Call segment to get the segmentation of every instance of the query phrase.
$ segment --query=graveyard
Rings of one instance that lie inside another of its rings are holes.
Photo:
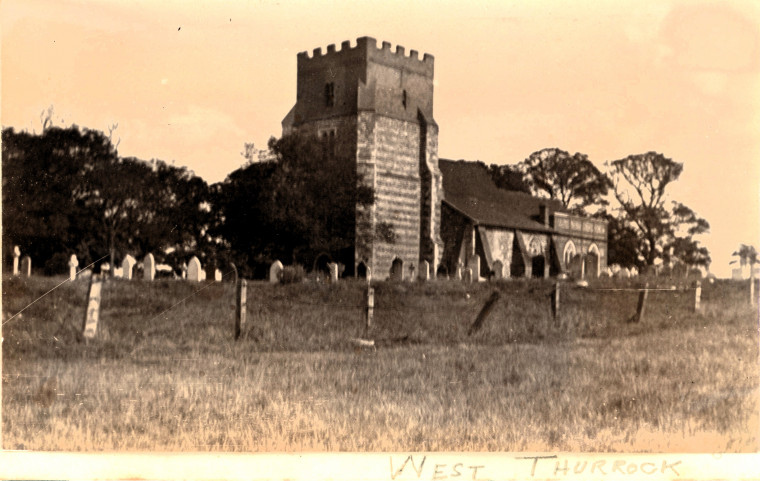
[[[654,452],[754,452],[758,444],[757,306],[750,306],[749,282],[703,281],[698,296],[693,280],[666,278],[590,278],[585,288],[567,280],[525,279],[473,282],[457,280],[372,280],[373,318],[368,326],[367,280],[281,282],[247,281],[244,297],[245,324],[238,326],[240,288],[228,278],[199,280],[148,279],[143,276],[101,279],[98,325],[91,338],[83,335],[93,280],[78,265],[75,278],[25,276],[21,260],[18,275],[3,277],[3,449],[86,451],[438,451],[521,451],[538,450]],[[646,310],[636,319],[643,285],[647,286]]]

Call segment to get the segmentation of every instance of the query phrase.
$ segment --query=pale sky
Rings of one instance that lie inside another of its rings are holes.
[[[119,154],[147,159],[157,158],[188,167],[212,184],[245,163],[240,153],[246,141],[264,149],[269,136],[280,136],[280,122],[296,100],[296,53],[367,36],[435,56],[434,116],[439,126],[439,157],[514,164],[547,146],[587,154],[601,169],[605,161],[654,150],[685,165],[681,179],[669,189],[672,198],[688,205],[711,223],[711,233],[700,238],[713,257],[712,272],[728,276],[730,255],[741,241],[760,247],[760,6],[751,1],[455,1],[187,1],[3,0],[0,4],[2,23],[2,126],[41,131],[40,113],[53,105],[57,125],[75,124],[104,131],[118,122]]]

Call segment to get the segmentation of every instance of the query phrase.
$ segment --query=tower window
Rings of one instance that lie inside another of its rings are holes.
[[[407,106],[407,91],[405,90],[403,90],[402,95],[402,103],[404,108],[408,107]]]
[[[334,82],[330,82],[325,84],[325,105],[328,107],[332,107],[334,104]]]

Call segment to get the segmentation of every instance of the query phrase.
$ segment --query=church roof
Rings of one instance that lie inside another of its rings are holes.
[[[509,191],[498,188],[493,182],[484,164],[479,162],[455,161],[440,158],[439,165],[443,178],[444,201],[477,224],[498,227],[545,232],[553,232],[552,228],[540,222],[540,205],[546,205],[550,214],[566,211],[559,201],[539,198],[521,192]]]

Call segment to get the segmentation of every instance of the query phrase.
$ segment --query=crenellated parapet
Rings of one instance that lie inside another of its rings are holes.
[[[425,52],[421,60],[418,50],[410,50],[407,56],[405,47],[398,45],[393,50],[391,42],[384,42],[378,47],[377,40],[371,37],[361,37],[356,40],[356,45],[352,47],[350,41],[343,41],[339,50],[334,43],[329,45],[323,54],[322,48],[314,48],[310,57],[308,51],[300,52],[297,56],[299,69],[303,68],[320,67],[326,62],[331,62],[337,59],[342,62],[355,58],[392,66],[398,68],[402,68],[432,77],[434,69],[434,56]]]

